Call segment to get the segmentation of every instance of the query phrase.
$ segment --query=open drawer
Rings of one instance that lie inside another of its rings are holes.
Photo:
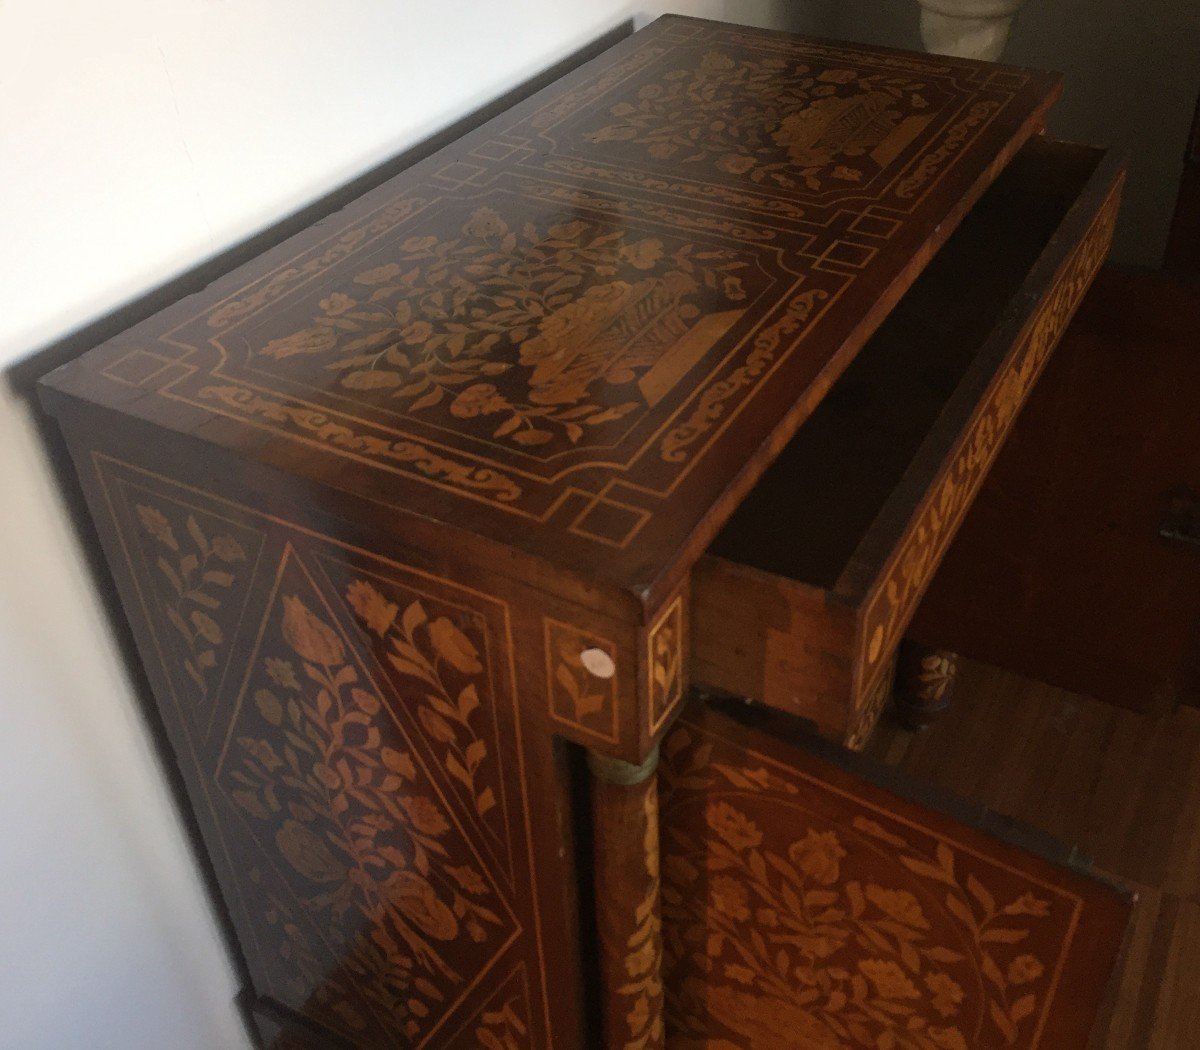
[[[746,696],[813,721],[821,733],[857,747],[869,736],[889,691],[895,652],[914,610],[1037,377],[1108,251],[1123,178],[1122,163],[1100,150],[1038,138],[1021,150],[843,374],[728,522],[694,570],[692,586],[692,681],[706,688]]]
[[[1129,894],[1090,873],[1076,854],[1041,833],[924,787],[820,740],[806,740],[803,728],[779,713],[730,703],[719,710],[694,697],[664,742],[659,770],[664,969],[668,1050],[888,1047],[915,1050],[1081,1050],[1106,1012],[1108,985],[1119,964],[1133,904]]]

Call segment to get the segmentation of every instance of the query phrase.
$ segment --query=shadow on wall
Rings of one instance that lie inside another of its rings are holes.
[[[54,421],[40,409],[35,386],[39,378],[177,301],[202,290],[212,281],[339,209],[380,184],[617,43],[635,30],[631,19],[492,102],[294,214],[65,337],[11,365],[3,375],[15,398],[27,404],[81,551],[115,637],[157,756],[161,776],[168,782],[193,844],[193,859],[203,874],[210,898],[221,917],[222,932],[243,987],[249,986],[248,976],[203,849],[162,726],[153,714],[154,705],[129,626],[123,613],[68,452]]]

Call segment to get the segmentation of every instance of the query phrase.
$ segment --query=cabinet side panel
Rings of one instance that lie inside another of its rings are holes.
[[[191,486],[188,456],[138,450],[116,437],[97,448],[92,427],[65,428],[114,577],[257,996],[304,1016],[353,1046],[365,1048],[575,1044],[581,1026],[568,777],[550,736],[523,721],[515,652],[521,617],[513,596],[479,586],[469,573],[390,547],[367,544],[350,527],[308,519],[291,503],[241,489],[235,476]],[[554,840],[553,850],[534,843],[535,831]],[[552,1002],[546,973],[555,973]]]

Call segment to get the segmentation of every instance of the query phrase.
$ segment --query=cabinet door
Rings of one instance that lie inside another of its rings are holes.
[[[793,720],[742,705],[718,708],[695,700],[664,744],[660,771],[664,943],[669,1045],[674,1048],[909,1048],[913,1050],[978,1050],[1043,1047],[1058,1050],[1085,1046],[1120,954],[1132,904],[1129,894],[1082,871],[1069,851],[983,812],[913,794],[897,777],[829,745],[800,737]]]

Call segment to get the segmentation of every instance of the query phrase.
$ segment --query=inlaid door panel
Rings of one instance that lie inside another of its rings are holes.
[[[428,572],[371,555],[224,499],[95,453],[92,458],[123,561],[117,567],[166,723],[258,996],[311,1019],[357,1048],[541,1046],[550,1039],[530,822],[551,819],[547,791],[530,797],[519,723],[510,608],[501,600]]]
[[[795,722],[779,737],[694,701],[665,742],[660,770],[662,885],[669,1046],[679,1049],[753,1047],[757,1050],[871,1048],[919,1050],[981,1050],[1010,1047],[1083,1048],[1121,945],[1131,905],[1121,891],[873,785],[834,762],[796,745]]]

